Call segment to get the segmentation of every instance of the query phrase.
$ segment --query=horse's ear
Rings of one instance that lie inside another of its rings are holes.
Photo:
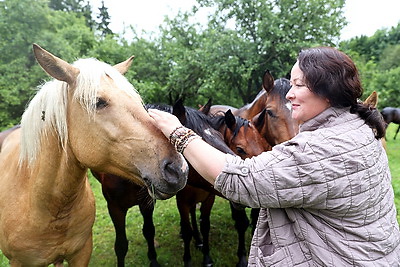
[[[373,91],[370,96],[368,96],[366,100],[362,103],[367,104],[375,108],[377,107],[378,101],[378,96],[376,91]]]
[[[133,61],[134,57],[135,56],[131,56],[131,57],[124,61],[113,66],[116,69],[122,74],[124,75],[129,69]]]
[[[172,114],[176,116],[180,121],[183,124],[187,123],[186,122],[186,109],[184,105],[183,106],[183,101],[180,97],[174,105],[173,104]]]
[[[210,98],[207,103],[200,108],[199,111],[206,115],[208,115],[209,114],[212,103],[212,99]]]
[[[75,83],[77,77],[79,74],[79,69],[73,66],[67,62],[55,56],[42,48],[38,44],[33,44],[33,50],[35,57],[42,68],[46,72],[55,79],[66,82],[69,84]]]
[[[228,128],[232,130],[234,129],[236,123],[236,119],[234,115],[233,114],[230,109],[227,112],[226,110],[225,117],[225,122]]]
[[[265,107],[261,112],[252,118],[252,121],[254,125],[259,132],[261,132],[262,129],[265,121],[266,111]]]
[[[274,85],[274,79],[269,70],[266,70],[263,77],[262,82],[263,89],[269,92],[273,89]]]

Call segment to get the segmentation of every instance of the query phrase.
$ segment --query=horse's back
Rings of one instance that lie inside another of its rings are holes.
[[[381,112],[382,116],[387,124],[391,123],[392,122],[398,124],[400,124],[400,108],[388,107],[384,107]]]

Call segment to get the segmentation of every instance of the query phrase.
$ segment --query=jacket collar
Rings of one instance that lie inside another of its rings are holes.
[[[349,107],[345,108],[340,108],[330,107],[325,110],[313,118],[305,122],[301,125],[300,126],[300,132],[305,131],[311,131],[315,130],[319,128],[323,128],[333,126],[341,123],[342,121],[343,120],[338,120],[336,119],[342,117],[347,113],[351,115],[356,116],[358,115],[352,114],[350,113],[350,109]]]

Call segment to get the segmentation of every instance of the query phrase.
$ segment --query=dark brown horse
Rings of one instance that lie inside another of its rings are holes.
[[[400,129],[400,108],[388,107],[386,107],[382,109],[381,113],[387,125],[387,127],[390,123],[394,123],[399,125],[394,136],[394,141]]]

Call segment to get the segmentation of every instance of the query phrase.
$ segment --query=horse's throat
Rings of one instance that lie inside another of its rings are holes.
[[[35,176],[35,181],[30,181],[32,190],[31,193],[31,203],[37,206],[41,213],[46,213],[55,220],[62,220],[68,217],[72,211],[73,208],[83,201],[84,196],[90,188],[88,188],[87,181],[87,170],[75,166],[76,164],[61,158],[52,161],[42,160],[39,163],[39,168]]]

